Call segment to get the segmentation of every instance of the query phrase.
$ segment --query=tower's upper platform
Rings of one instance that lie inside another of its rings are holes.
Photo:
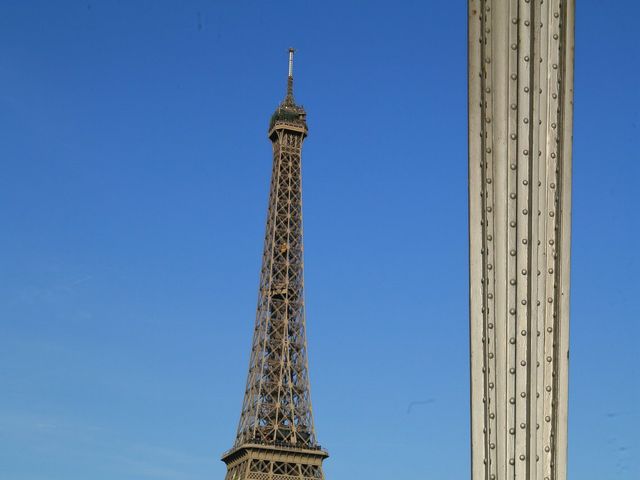
[[[304,109],[301,105],[296,104],[293,94],[293,55],[294,51],[291,47],[289,50],[289,73],[287,81],[287,92],[284,99],[277,108],[271,117],[269,128],[269,136],[271,139],[276,130],[283,129],[297,131],[302,133],[306,136],[308,131],[306,121],[306,113]]]

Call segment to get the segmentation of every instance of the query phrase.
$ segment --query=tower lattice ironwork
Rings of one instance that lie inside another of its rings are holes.
[[[302,480],[323,479],[322,462],[328,455],[317,443],[314,429],[309,382],[303,289],[303,241],[301,167],[301,147],[308,132],[305,109],[295,103],[293,92],[293,49],[290,49],[286,96],[271,117],[268,135],[273,147],[273,162],[266,230],[259,288],[259,294],[246,389],[236,438],[233,448],[221,457],[228,469],[225,480]]]

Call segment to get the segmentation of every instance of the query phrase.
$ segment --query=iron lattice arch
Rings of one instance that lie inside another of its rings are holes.
[[[301,152],[303,141],[307,135],[306,112],[293,100],[292,55],[291,51],[287,95],[270,119],[269,134],[273,149],[273,160],[264,246],[260,276],[257,311],[252,343],[248,375],[239,424],[233,448],[222,456],[228,467],[226,480],[323,480],[322,461],[329,455],[318,445],[315,434],[310,394],[305,323],[303,265],[303,229],[301,173]]]

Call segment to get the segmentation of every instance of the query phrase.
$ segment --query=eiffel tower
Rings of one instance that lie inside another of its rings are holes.
[[[289,49],[289,69],[286,96],[271,117],[268,135],[273,147],[273,162],[266,231],[263,252],[256,320],[252,344],[248,376],[240,420],[234,445],[221,459],[228,465],[225,480],[312,480],[323,479],[322,462],[329,454],[318,445],[315,435],[311,404],[308,369],[303,290],[303,237],[301,181],[301,147],[308,132],[305,109],[295,103],[293,92],[293,49]]]

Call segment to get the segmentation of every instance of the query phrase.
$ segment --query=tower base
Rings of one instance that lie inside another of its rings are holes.
[[[227,466],[227,474],[224,480],[323,480],[322,461],[328,457],[328,453],[320,448],[314,449],[248,443],[234,448],[223,455],[222,460]]]

